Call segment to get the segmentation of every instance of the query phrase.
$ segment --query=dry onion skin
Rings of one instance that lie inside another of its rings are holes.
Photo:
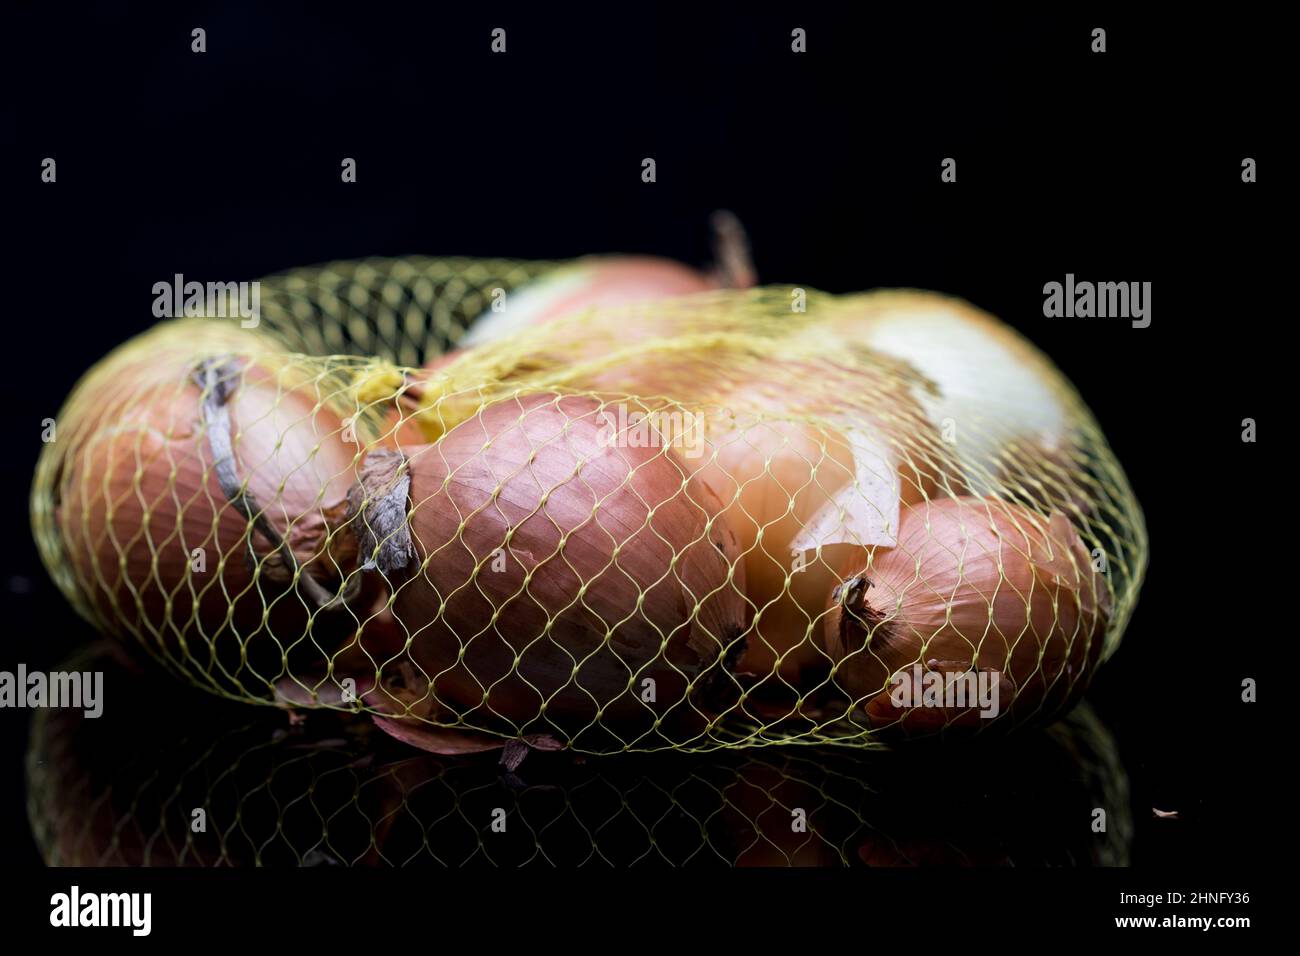
[[[1022,489],[1041,503],[1068,501],[1071,506],[1087,511],[1092,497],[1077,485],[1077,399],[1048,359],[1017,333],[990,314],[961,299],[937,293],[911,290],[882,290],[845,297],[834,317],[811,328],[809,334],[829,335],[902,360],[915,369],[931,387],[914,390],[933,426],[944,435],[961,467],[963,482],[975,493],[998,498],[1009,485]]]
[[[79,398],[93,410],[59,439],[66,443],[57,488],[54,518],[67,564],[100,625],[113,634],[135,636],[156,656],[182,667],[195,664],[232,674],[248,667],[268,679],[281,670],[286,646],[305,637],[316,613],[336,600],[350,560],[344,536],[334,539],[330,531],[346,521],[356,448],[343,440],[345,424],[321,404],[312,383],[287,382],[284,363],[273,355],[182,360],[179,340],[156,339],[155,348],[132,354],[87,383]],[[325,637],[331,623],[322,616],[318,636]]]
[[[971,497],[937,500],[910,510],[904,517],[897,547],[855,557],[844,566],[843,580],[829,595],[825,629],[826,648],[837,661],[835,680],[851,696],[870,726],[885,737],[972,733],[995,723],[1004,727],[1030,719],[1047,719],[1074,703],[1086,687],[1100,657],[1110,607],[1108,591],[1075,529],[1059,512],[1047,518],[1023,506]],[[918,668],[947,676],[971,672],[997,682],[998,714],[981,718],[978,706],[897,706],[891,695],[896,679],[913,679]]]
[[[726,660],[739,649],[744,628],[743,575],[734,539],[716,516],[717,504],[705,487],[693,480],[670,447],[634,447],[614,435],[601,403],[591,397],[536,394],[498,401],[449,431],[437,444],[367,454],[365,520],[374,540],[362,548],[393,583],[392,614],[409,635],[408,654],[424,679],[405,678],[405,700],[421,716],[505,729],[514,734],[617,735],[626,743],[641,734],[696,735],[708,720],[712,695],[727,693]],[[391,507],[394,493],[400,503],[409,498],[409,510]]]
[[[866,546],[894,544],[902,512],[942,491],[944,479],[931,460],[907,454],[903,434],[918,448],[929,426],[904,393],[889,395],[876,377],[841,373],[836,388],[849,392],[855,387],[893,409],[888,417],[859,412],[847,403],[826,402],[815,410],[821,414],[809,421],[790,395],[770,386],[749,385],[736,388],[724,399],[736,414],[710,429],[711,454],[697,475],[726,506],[722,516],[736,536],[745,559],[747,597],[755,614],[739,670],[755,677],[771,676],[759,685],[766,696],[789,698],[817,685],[819,675],[830,663],[818,640],[826,593],[837,581],[841,562]],[[808,375],[827,374],[812,367]]]

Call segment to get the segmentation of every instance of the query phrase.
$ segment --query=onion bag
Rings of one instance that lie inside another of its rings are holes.
[[[521,740],[536,748],[588,751],[705,750],[785,743],[881,746],[922,738],[965,738],[1048,721],[1070,709],[1119,642],[1136,601],[1148,554],[1143,517],[1123,472],[1082,399],[1049,360],[1001,322],[966,303],[933,293],[894,290],[839,296],[787,287],[710,291],[655,302],[575,312],[458,350],[466,330],[556,263],[401,258],[336,264],[263,279],[258,326],[202,315],[163,322],[106,357],[73,389],[39,462],[32,494],[33,527],[45,565],[77,611],[131,652],[210,692],[246,702],[367,712],[384,731],[427,750],[453,755]]]

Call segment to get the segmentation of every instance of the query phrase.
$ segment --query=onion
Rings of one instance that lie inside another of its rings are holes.
[[[581,364],[558,376],[566,385],[590,390],[641,414],[663,403],[646,398],[654,395],[730,409],[734,414],[707,416],[705,460],[683,462],[723,505],[723,516],[745,557],[746,593],[754,625],[738,667],[749,676],[772,677],[767,688],[784,696],[806,684],[810,670],[830,668],[817,638],[827,592],[838,580],[839,561],[859,547],[895,544],[900,511],[939,492],[962,493],[961,472],[913,392],[917,373],[896,360],[856,350],[854,361],[843,361],[838,347],[802,341],[802,329],[788,334],[770,328],[747,339],[735,304],[718,303],[720,324],[692,332],[688,313],[650,308],[624,314],[616,343],[622,348],[646,338],[657,339],[653,346],[608,355],[612,339],[593,335],[580,324],[567,325],[540,350],[513,357],[526,375],[563,355]],[[488,352],[483,375],[498,373]],[[793,387],[804,380],[818,383],[814,390]],[[815,329],[829,330],[828,321],[817,319]]]
[[[697,475],[726,506],[723,516],[736,536],[745,560],[746,594],[757,615],[739,669],[752,675],[773,675],[768,690],[807,690],[809,670],[830,665],[817,639],[827,592],[838,582],[841,563],[870,545],[892,546],[896,541],[902,513],[944,487],[943,471],[919,441],[930,430],[923,415],[902,387],[891,387],[875,376],[852,376],[833,387],[829,398],[810,407],[780,388],[756,385],[738,387],[724,400],[737,414],[726,427],[714,427],[709,437],[713,452]],[[856,409],[838,397],[839,388],[858,388],[873,396],[888,416]],[[838,429],[802,420],[809,408],[839,425]]]
[[[363,442],[368,446],[396,448],[408,444],[423,444],[427,439],[419,418],[420,400],[424,385],[424,374],[418,370],[413,377],[403,368],[382,362],[377,366],[354,374],[351,386],[352,399],[379,420],[374,432],[370,432],[354,419],[347,421],[352,427],[351,440],[360,442],[363,429],[371,440]],[[441,357],[440,363],[449,360],[453,353]]]
[[[591,390],[631,416],[699,412],[703,419],[703,457],[692,455],[674,435],[664,438],[683,453],[683,465],[713,493],[745,559],[746,596],[754,626],[738,667],[748,676],[773,677],[767,689],[785,696],[805,680],[806,669],[830,664],[817,639],[827,591],[838,579],[838,554],[873,545],[894,544],[901,510],[942,490],[954,493],[962,488],[948,452],[910,391],[911,378],[895,361],[862,354],[853,363],[834,360],[822,349],[784,352],[782,338],[775,345],[730,333],[705,343],[694,337],[669,335],[642,351],[635,350],[563,377],[566,385]],[[811,394],[793,386],[802,381],[818,382]],[[646,397],[656,395],[685,400],[687,405]],[[587,358],[581,338],[575,343],[580,357]],[[664,331],[681,331],[668,321]],[[644,325],[628,331],[634,338]]]
[[[1092,569],[1084,543],[1065,516],[1057,512],[1048,519],[1024,507],[1003,502],[963,497],[931,501],[904,514],[897,548],[875,550],[869,562],[860,553],[845,565],[842,583],[830,593],[825,621],[826,646],[838,665],[835,681],[863,706],[870,726],[908,734],[981,727],[980,707],[895,707],[889,693],[896,673],[911,680],[915,666],[947,674],[976,670],[998,684],[1000,719],[1011,712],[1016,722],[1033,715],[1049,716],[1081,695],[1100,656],[1110,600],[1101,576]]]
[[[716,517],[717,501],[691,477],[671,449],[627,447],[610,433],[600,402],[583,397],[534,394],[495,403],[449,431],[436,445],[370,453],[362,470],[368,505],[362,510],[374,540],[393,547],[376,562],[390,579],[405,565],[410,575],[393,594],[394,613],[411,635],[410,658],[433,680],[435,697],[482,723],[510,722],[517,731],[578,730],[596,722],[619,733],[642,733],[656,724],[700,726],[692,692],[720,672],[744,628],[743,576],[734,539]],[[404,498],[400,476],[409,478],[410,515],[384,506]],[[654,681],[653,701],[644,700],[647,678]]]
[[[817,639],[827,591],[838,581],[839,555],[865,546],[894,544],[901,510],[941,490],[961,490],[949,477],[957,471],[892,359],[882,364],[865,355],[860,362],[841,363],[817,352],[789,356],[749,346],[733,335],[714,349],[687,338],[663,338],[657,347],[566,378],[565,383],[601,394],[613,406],[625,407],[627,416],[692,413],[671,402],[631,396],[663,395],[691,400],[703,416],[703,458],[689,453],[675,435],[663,438],[683,453],[682,463],[722,504],[722,518],[736,538],[745,563],[746,598],[754,624],[738,667],[745,675],[772,678],[766,690],[784,696],[805,682],[806,670],[830,664]],[[791,386],[805,379],[819,383],[811,397]],[[758,384],[760,374],[778,384]]]
[[[506,298],[502,311],[486,311],[473,321],[459,343],[463,348],[501,339],[552,319],[598,308],[607,308],[675,297],[718,288],[749,288],[755,280],[744,231],[735,215],[721,210],[713,215],[715,258],[718,264],[711,274],[705,274],[673,260],[648,256],[590,256],[557,268],[512,292]]]
[[[707,277],[693,269],[671,260],[639,256],[586,257],[569,266],[561,267],[508,294],[502,311],[487,311],[474,320],[459,344],[463,347],[499,340],[554,318],[596,308],[604,308],[704,291],[714,287]]]
[[[262,655],[258,663],[279,670],[282,647],[301,640],[315,611],[330,602],[348,556],[328,553],[330,524],[346,520],[346,495],[352,481],[354,449],[342,440],[342,421],[318,403],[311,385],[285,387],[278,359],[215,359],[191,367],[183,342],[160,340],[156,350],[112,362],[87,383],[77,399],[91,411],[69,421],[55,516],[67,559],[82,592],[111,633],[132,633],[161,653],[204,664],[194,644],[207,642],[224,666],[240,667],[251,637]]]
[[[836,334],[848,341],[906,361],[935,385],[936,389],[915,391],[931,422],[951,443],[969,489],[980,494],[998,494],[998,485],[1009,482],[1007,453],[1021,462],[1046,459],[1048,482],[1070,480],[1073,414],[1056,369],[1041,353],[1002,322],[962,300],[934,293],[884,290],[847,299],[845,315],[814,324],[807,334]]]
[[[714,434],[713,452],[697,475],[726,506],[721,516],[736,537],[745,563],[745,593],[757,617],[738,666],[743,673],[760,676],[777,674],[797,687],[806,669],[826,659],[815,641],[816,625],[828,588],[838,580],[837,552],[854,547],[832,531],[850,531],[845,523],[827,531],[826,540],[794,545],[816,515],[836,501],[841,491],[851,485],[858,470],[854,449],[841,434],[795,421],[742,416],[729,434]],[[893,467],[873,489],[875,499],[849,504],[848,513],[875,519],[875,532],[859,544],[877,543],[896,532],[901,489],[909,503],[915,497],[899,485]]]

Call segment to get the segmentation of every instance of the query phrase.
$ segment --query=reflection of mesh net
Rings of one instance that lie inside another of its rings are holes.
[[[373,739],[374,728],[318,714],[294,730],[272,715],[232,728],[228,709],[191,706],[187,722],[157,721],[155,698],[135,694],[97,720],[86,720],[74,711],[41,712],[36,718],[28,759],[28,808],[39,850],[49,865],[247,866],[252,865],[630,866],[1053,865],[1126,865],[1132,829],[1127,781],[1110,735],[1085,705],[1045,732],[1028,733],[1010,745],[964,753],[942,761],[899,754],[858,753],[840,748],[723,751],[707,756],[641,753],[579,763],[565,754],[532,756],[516,774],[503,774],[492,756],[412,758]],[[1106,811],[1106,831],[1092,832],[1096,809]]]
[[[207,318],[167,322],[115,352],[87,375],[59,416],[59,433],[38,464],[32,514],[42,555],[65,595],[103,630],[129,639],[190,683],[235,699],[368,711],[436,750],[446,729],[550,739],[583,751],[701,749],[780,742],[871,744],[884,737],[982,725],[970,704],[935,709],[934,723],[915,722],[888,698],[896,674],[935,672],[1000,683],[1003,726],[1054,715],[1078,698],[1097,664],[1117,647],[1139,587],[1147,549],[1140,511],[1093,418],[1055,368],[999,326],[986,331],[1040,376],[1043,403],[1060,411],[1055,431],[1017,426],[1016,409],[979,395],[947,394],[902,355],[862,344],[863,319],[908,308],[906,297],[809,295],[806,312],[792,313],[789,289],[717,293],[572,317],[469,352],[431,372],[404,367],[440,354],[491,296],[543,272],[546,265],[462,260],[379,260],[298,271],[263,282],[261,326],[255,332]]]

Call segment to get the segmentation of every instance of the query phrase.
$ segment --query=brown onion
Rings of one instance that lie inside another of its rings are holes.
[[[745,558],[747,598],[753,623],[739,671],[764,679],[765,690],[785,698],[817,683],[815,672],[826,673],[831,663],[819,646],[820,618],[843,556],[863,546],[894,544],[901,511],[941,491],[961,492],[960,471],[912,392],[915,376],[892,360],[860,352],[847,362],[836,350],[791,348],[788,354],[771,348],[772,343],[721,333],[715,346],[685,332],[677,312],[649,309],[621,316],[619,347],[658,337],[655,347],[615,354],[603,365],[599,357],[612,347],[609,338],[583,336],[581,324],[563,330],[551,355],[529,356],[522,366],[567,354],[580,365],[564,381],[626,406],[628,414],[645,414],[666,404],[648,397],[658,395],[730,409],[733,414],[705,414],[705,458],[684,456],[683,464],[713,492]],[[802,381],[817,382],[816,390],[795,388]]]
[[[550,320],[598,308],[610,308],[692,294],[718,288],[749,288],[756,281],[744,231],[735,215],[722,210],[712,216],[716,265],[712,273],[701,272],[675,261],[659,257],[624,255],[589,256],[553,270],[508,294],[502,310],[489,309],[472,322],[459,345],[472,346],[502,339]]]
[[[997,683],[999,712],[994,720],[1004,725],[1037,716],[1048,717],[1081,695],[1098,660],[1109,609],[1108,592],[1076,530],[1060,512],[1046,518],[1026,508],[1001,501],[964,497],[931,501],[905,513],[897,547],[876,550],[869,560],[860,553],[844,565],[842,583],[831,592],[825,624],[826,647],[838,663],[834,680],[862,706],[870,726],[910,735],[958,729],[973,730],[988,724],[975,707],[897,707],[890,694],[896,674],[910,680],[918,668],[948,677],[971,671]]]
[[[500,339],[558,317],[597,308],[606,308],[703,291],[714,287],[705,276],[686,266],[671,260],[639,256],[611,256],[582,259],[570,266],[559,268],[510,293],[503,310],[486,312],[473,322],[460,345],[473,346]]]
[[[326,547],[331,523],[346,520],[346,494],[353,480],[354,447],[342,440],[342,420],[318,403],[311,385],[285,386],[281,380],[279,359],[218,358],[191,367],[176,344],[163,343],[155,353],[122,361],[89,383],[82,399],[90,409],[84,421],[68,423],[56,518],[67,558],[83,592],[105,626],[115,634],[134,633],[157,653],[203,669],[215,653],[223,669],[243,667],[246,655],[258,651],[257,666],[277,671],[283,648],[304,639],[313,613],[331,601],[346,570]]]
[[[825,359],[734,354],[737,364],[720,377],[710,354],[691,349],[683,359],[667,340],[665,351],[621,360],[606,369],[575,379],[574,384],[597,391],[631,416],[686,412],[672,403],[628,396],[714,394],[722,413],[701,413],[703,438],[694,432],[688,437],[704,447],[702,457],[684,449],[683,465],[713,493],[744,557],[746,596],[752,623],[738,671],[761,679],[765,697],[790,698],[817,684],[815,672],[831,666],[818,640],[826,593],[837,582],[840,560],[864,546],[894,544],[901,511],[943,489],[954,493],[962,488],[947,452],[909,391],[910,381],[870,361],[842,364]],[[812,398],[790,388],[802,379],[817,381],[825,395]],[[742,372],[768,372],[780,386],[743,380]]]
[[[372,451],[365,464],[366,521],[375,533],[361,550],[391,548],[376,561],[390,578],[405,564],[410,577],[395,588],[393,613],[411,635],[410,657],[432,681],[437,699],[481,724],[507,722],[516,730],[577,732],[596,722],[617,735],[641,734],[662,720],[662,731],[684,722],[698,729],[696,697],[706,675],[720,678],[725,656],[736,651],[744,628],[743,577],[734,539],[716,516],[717,504],[667,447],[632,447],[615,437],[600,403],[592,398],[538,394],[497,402],[449,431],[436,445],[393,451]],[[410,517],[376,511],[399,474],[409,476]],[[648,700],[646,679],[653,680],[653,700]]]
[[[1075,403],[1050,360],[1005,323],[962,299],[931,292],[883,289],[842,299],[848,308],[809,329],[808,334],[837,337],[902,360],[920,372],[934,387],[916,393],[934,427],[946,433],[966,485],[976,493],[996,495],[1007,485],[1051,508],[1066,505],[1088,511],[1093,497],[1077,484],[1075,462],[1077,438]]]
[[[637,413],[665,405],[643,397],[660,395],[722,407],[720,413],[703,414],[704,457],[685,457],[685,463],[723,504],[722,516],[736,537],[746,565],[746,593],[753,623],[738,670],[760,680],[765,696],[789,700],[816,685],[831,663],[818,645],[827,592],[837,581],[841,561],[865,546],[894,544],[902,511],[939,493],[961,493],[960,471],[912,392],[914,377],[893,360],[859,352],[850,362],[823,350],[750,348],[725,335],[717,347],[727,352],[722,358],[689,338],[668,338],[642,355],[629,355],[572,383],[604,394]],[[804,381],[817,383],[813,390],[796,387]],[[643,330],[633,322],[630,337]]]

